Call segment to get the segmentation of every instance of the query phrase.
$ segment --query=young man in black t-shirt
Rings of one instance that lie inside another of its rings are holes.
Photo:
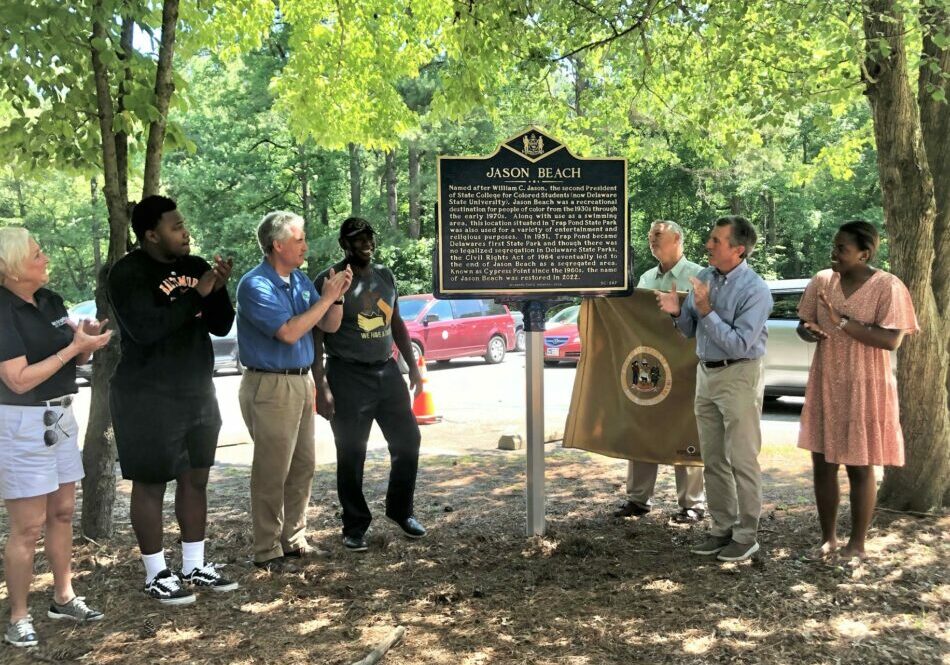
[[[122,475],[133,482],[130,515],[146,570],[145,593],[163,604],[180,605],[194,602],[196,595],[184,588],[182,581],[195,588],[229,592],[239,585],[222,577],[214,564],[203,561],[207,506],[206,485],[214,458],[221,421],[213,384],[213,353],[208,332],[224,336],[234,321],[234,310],[225,288],[232,264],[216,256],[214,268],[201,258],[190,256],[190,236],[173,200],[151,195],[134,206],[131,225],[142,246],[117,262],[109,275],[109,295],[121,336],[122,357],[111,382],[110,403]],[[181,577],[167,568],[163,547],[162,508],[166,482],[176,480],[176,511],[182,539]]]

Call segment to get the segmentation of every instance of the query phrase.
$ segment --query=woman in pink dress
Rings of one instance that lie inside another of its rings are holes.
[[[801,321],[797,332],[804,340],[819,343],[808,378],[798,446],[812,453],[816,501],[823,541],[815,553],[816,558],[828,557],[837,551],[836,523],[839,498],[838,467],[844,463],[849,478],[852,525],[850,538],[840,553],[843,558],[864,557],[866,536],[873,514],[876,496],[874,466],[904,465],[903,438],[899,420],[897,388],[890,361],[890,352],[898,348],[905,334],[919,331],[909,291],[897,277],[870,265],[880,241],[875,227],[866,221],[850,221],[840,227],[833,241],[830,270],[818,272],[806,288],[798,309]]]

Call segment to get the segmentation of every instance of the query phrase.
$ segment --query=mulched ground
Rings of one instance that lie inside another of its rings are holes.
[[[857,566],[805,562],[801,557],[818,539],[809,473],[800,455],[780,451],[764,458],[766,502],[760,539],[764,551],[752,561],[727,565],[688,554],[687,546],[705,529],[669,523],[675,504],[672,469],[661,472],[657,508],[644,519],[615,519],[610,514],[622,499],[623,462],[549,446],[547,474],[548,530],[543,538],[524,537],[524,453],[488,453],[471,457],[423,457],[416,503],[418,517],[431,529],[428,538],[410,542],[381,515],[389,462],[377,455],[368,462],[365,487],[378,519],[371,528],[367,554],[346,553],[340,542],[333,466],[319,468],[310,509],[313,543],[329,550],[329,557],[308,562],[295,574],[271,575],[249,565],[248,468],[216,468],[210,498],[209,559],[230,564],[224,570],[242,584],[236,593],[203,594],[194,605],[177,610],[160,607],[137,592],[143,577],[128,521],[127,484],[121,484],[117,536],[99,546],[86,542],[76,544],[77,590],[108,615],[104,622],[87,626],[63,626],[44,617],[52,580],[41,553],[30,603],[42,644],[31,651],[0,647],[0,661],[11,665],[34,662],[151,663],[164,662],[349,664],[361,659],[398,624],[407,627],[405,638],[384,657],[384,664],[531,664],[586,665],[644,663],[916,663],[950,663],[950,516],[946,513],[920,517],[878,511],[871,535],[871,560]],[[169,559],[178,563],[177,527],[168,526]],[[5,513],[0,512],[0,534],[6,534]],[[848,528],[845,504],[840,526]],[[5,585],[0,593],[6,619]]]

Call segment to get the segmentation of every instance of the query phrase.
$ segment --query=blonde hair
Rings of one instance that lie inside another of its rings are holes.
[[[11,278],[18,278],[22,268],[30,253],[30,233],[23,227],[10,226],[0,228],[0,280],[5,281]]]

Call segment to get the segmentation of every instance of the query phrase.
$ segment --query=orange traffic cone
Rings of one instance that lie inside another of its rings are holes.
[[[427,386],[428,382],[425,360],[421,354],[418,359],[417,364],[421,376],[422,390],[414,399],[412,409],[418,424],[422,425],[429,424],[433,424],[441,421],[442,417],[436,414],[435,406],[433,397]]]

